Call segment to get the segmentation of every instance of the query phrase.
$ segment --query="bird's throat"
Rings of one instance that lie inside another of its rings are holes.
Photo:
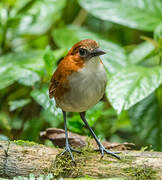
[[[97,70],[101,62],[101,60],[99,56],[95,57],[93,57],[85,62],[84,68],[89,70],[90,71],[94,72],[95,71]]]

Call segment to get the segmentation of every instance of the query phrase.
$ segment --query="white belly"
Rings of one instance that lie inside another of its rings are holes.
[[[100,60],[99,57],[96,57],[91,59],[86,62],[84,68],[83,68],[78,72],[72,74],[68,79],[70,87],[70,91],[64,95],[63,101],[59,102],[58,107],[59,107],[65,111],[72,112],[82,112],[87,110],[93,106],[98,103],[98,101],[102,98],[105,91],[106,83],[107,79],[106,76],[106,72],[103,65]]]

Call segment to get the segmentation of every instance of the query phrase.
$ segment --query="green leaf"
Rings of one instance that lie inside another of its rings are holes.
[[[128,65],[127,57],[123,48],[116,44],[110,41],[106,40],[98,35],[90,31],[85,28],[83,28],[75,26],[69,26],[67,27],[66,27],[58,29],[54,29],[53,33],[53,37],[56,43],[59,47],[64,48],[68,50],[76,43],[81,40],[86,39],[93,39],[97,41],[102,49],[103,49],[108,53],[103,56],[102,57],[104,64],[110,73],[113,73],[124,67]]]
[[[146,98],[145,99],[134,106],[128,111],[129,113],[129,114],[133,128],[135,131],[138,137],[142,140],[145,145],[151,144],[153,149],[161,151],[162,149],[162,143],[161,139],[162,135],[162,113],[159,107],[158,102],[156,98],[155,94],[151,94]]]
[[[43,112],[42,110],[41,115],[42,119],[50,125],[50,127],[58,127],[62,121],[63,120],[62,116],[62,112],[61,109],[57,108],[56,105],[55,101],[54,99],[50,99],[49,96],[48,92],[48,88],[49,87],[45,86],[40,89],[36,89],[32,91],[31,95],[35,101],[43,107]]]
[[[145,60],[141,62],[140,65],[147,67],[155,67],[160,65],[160,57],[158,53],[157,52],[156,50],[154,54],[153,52],[153,55],[150,54],[147,58],[143,59]]]
[[[18,130],[18,131],[22,129],[23,125],[24,122],[23,122],[22,118],[17,117],[19,116],[15,116],[12,118],[11,127],[12,125],[12,129],[17,130]]]
[[[0,68],[4,69],[5,68],[16,66],[17,66],[34,71],[40,72],[44,67],[43,56],[43,51],[39,51],[37,50],[35,51],[27,51],[21,52],[9,53],[0,57]],[[0,70],[1,73],[1,69]]]
[[[20,23],[19,29],[19,33],[24,34],[31,34],[36,35],[45,33],[58,19],[61,15],[61,12],[65,6],[66,2],[66,0],[57,0],[53,1],[49,0],[39,0],[41,1],[36,1],[33,5],[27,12],[26,14],[22,19]]]
[[[51,47],[47,47],[45,51],[44,58],[44,59],[46,70],[49,76],[51,76],[53,72],[55,65],[57,61],[55,58],[53,51],[49,48]]]
[[[156,91],[156,96],[159,106],[159,107],[161,110],[162,112],[162,83],[160,86]]]
[[[162,21],[157,27],[154,32],[154,38],[158,43],[159,46],[162,50]]]
[[[103,102],[102,104],[101,102],[97,104],[92,108],[88,111],[87,111],[86,115],[88,123],[91,126],[93,126],[100,117],[102,116],[104,107]],[[73,132],[83,134],[85,129],[83,128],[83,124],[84,124],[80,117],[78,113],[76,114],[73,115],[73,116],[69,118],[67,122],[69,130]]]
[[[5,67],[0,68],[0,89],[2,89],[12,84],[16,81],[17,81],[22,84],[27,86],[31,86],[35,84],[36,82],[40,80],[40,78],[37,73],[31,71],[26,69],[17,67],[18,66],[10,67],[8,65],[8,68],[7,66],[5,70]]]
[[[34,83],[40,80],[40,78],[36,72],[32,72],[35,71],[36,71],[40,74],[41,74],[43,70],[44,64],[42,57],[42,52],[40,51],[28,51],[30,52],[14,53],[10,53],[6,55],[1,56],[0,59],[0,89],[2,89],[10,85],[16,81],[17,81],[22,84],[29,86],[36,84]]]
[[[110,101],[112,105],[117,111],[119,114],[122,110],[126,110],[128,109],[135,104],[145,98],[152,93],[155,89],[159,87],[162,82],[162,67],[158,67],[150,68],[135,66],[124,68],[119,72],[113,75],[112,76],[109,81],[107,87],[106,92]]]
[[[44,87],[40,89],[36,89],[32,91],[31,95],[36,102],[42,106],[45,110],[49,110],[51,113],[52,114],[57,117],[58,116],[61,114],[62,114],[60,109],[58,108],[56,108],[56,104],[54,98],[52,99],[49,98],[48,87],[44,86]]]
[[[36,82],[40,81],[40,78],[38,74],[29,70],[27,70],[22,68],[20,69],[19,70],[20,76],[18,80],[19,83],[27,86],[31,86],[35,84]]]
[[[24,106],[30,103],[32,101],[29,99],[19,99],[21,100],[9,101],[10,111],[12,111],[16,110],[16,109]]]
[[[160,22],[162,22],[162,1],[160,0],[93,0],[93,4],[91,0],[79,0],[80,5],[87,11],[94,16],[102,20],[110,21],[116,23],[127,26],[131,28],[148,31],[153,31]]]
[[[11,130],[11,120],[9,116],[7,116],[9,115],[4,112],[2,110],[0,113],[0,121],[1,129],[3,129],[9,131]]]
[[[43,109],[40,116],[41,116],[44,122],[48,123],[49,128],[50,127],[54,127],[58,128],[59,126],[59,129],[62,122],[63,124],[63,117],[61,113],[61,110],[57,116],[56,114],[56,116],[52,114],[54,113],[49,110],[51,109]],[[54,105],[53,108],[56,108]]]
[[[148,42],[144,42],[142,43],[135,48],[129,55],[128,57],[129,61],[133,64],[137,64],[143,60],[151,54],[152,54],[152,53],[155,49],[155,48],[152,43]]]
[[[127,111],[121,111],[123,112],[119,114],[121,115],[118,115],[117,119],[116,119],[114,124],[113,127],[113,132],[117,131],[119,129],[123,131],[125,131],[126,129],[127,132],[132,130],[131,129],[130,119],[129,119]]]
[[[15,82],[18,78],[17,71],[15,73],[14,69],[15,71],[15,68],[12,68],[8,66],[9,67],[5,66],[7,67],[0,67],[0,89],[2,89],[10,85]]]
[[[41,129],[43,129],[43,126],[45,122],[43,118],[40,115],[40,119],[39,117],[34,117],[25,122],[24,127],[23,136],[22,134],[24,140],[25,139],[26,139],[30,141],[37,141],[40,133]]]

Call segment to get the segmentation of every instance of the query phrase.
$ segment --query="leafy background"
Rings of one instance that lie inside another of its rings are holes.
[[[48,98],[48,87],[51,75],[56,68],[59,59],[65,56],[67,52],[73,44],[82,39],[91,38],[97,41],[100,45],[107,53],[102,59],[107,71],[108,79],[108,83],[106,93],[108,100],[104,100],[88,111],[87,117],[90,124],[101,139],[118,142],[134,142],[137,148],[145,146],[158,151],[162,151],[162,54],[162,0],[57,0],[1,0],[0,3],[0,140],[15,139],[22,139],[40,142],[39,137],[39,132],[49,127],[54,127],[63,128],[63,123],[61,111],[55,107],[55,101]],[[68,129],[79,134],[89,135],[77,113],[69,113],[68,118]],[[47,140],[45,143],[50,144]]]

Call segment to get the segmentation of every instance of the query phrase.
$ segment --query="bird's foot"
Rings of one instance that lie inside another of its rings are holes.
[[[101,153],[101,158],[103,158],[104,154],[104,152],[120,160],[121,159],[120,156],[116,155],[120,153],[121,152],[112,152],[108,150],[101,144],[99,147],[99,149],[95,149],[95,151],[100,151]]]
[[[82,153],[81,152],[81,151],[73,149],[70,145],[66,145],[65,149],[60,155],[60,156],[66,153],[66,152],[70,153],[71,159],[72,157],[72,161],[75,162],[74,156],[73,156],[72,152]]]

